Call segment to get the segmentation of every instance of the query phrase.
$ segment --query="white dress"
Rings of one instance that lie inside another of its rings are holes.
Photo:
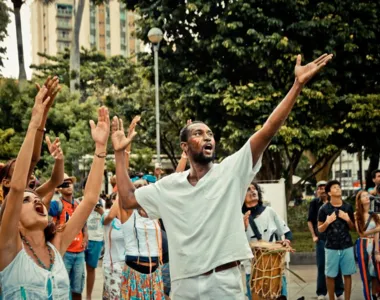
[[[51,271],[45,269],[36,264],[30,256],[26,252],[24,248],[18,253],[14,259],[0,274],[0,285],[2,289],[2,300],[39,300],[37,299],[45,300],[49,299],[60,300],[65,300],[70,299],[70,284],[69,279],[62,257],[55,247],[51,243],[47,243],[55,253],[55,259],[53,267]]]

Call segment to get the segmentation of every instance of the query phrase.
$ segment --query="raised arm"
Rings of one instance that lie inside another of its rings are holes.
[[[121,208],[126,209],[140,208],[137,202],[134,194],[135,188],[129,177],[127,168],[125,168],[126,164],[126,159],[125,150],[130,143],[131,143],[133,138],[136,134],[134,130],[133,131],[131,137],[127,138],[124,132],[123,121],[115,116],[112,121],[112,142],[115,153],[116,169],[116,181],[118,189],[118,193],[121,204]]]
[[[255,165],[261,155],[269,144],[272,139],[284,123],[293,107],[299,94],[306,83],[326,65],[328,61],[332,59],[332,54],[329,55],[325,54],[305,66],[301,66],[301,55],[297,55],[297,60],[295,68],[295,81],[289,92],[272,113],[267,120],[261,129],[254,134],[250,139],[252,153],[253,165]]]
[[[33,149],[37,132],[42,120],[43,114],[46,104],[50,99],[43,100],[47,92],[47,87],[42,87],[36,96],[31,118],[26,135],[17,157],[13,174],[10,185],[10,191],[7,196],[6,203],[2,208],[2,217],[0,231],[0,271],[2,271],[14,258],[21,249],[21,241],[19,233],[19,223],[26,184],[29,178],[28,173],[31,163],[32,153],[29,149]]]
[[[138,115],[134,117],[129,127],[128,132],[127,138],[131,138],[131,137],[135,131],[135,128],[137,124],[141,119],[141,116]],[[128,172],[129,169],[130,162],[130,158],[132,142],[127,146],[126,151],[126,164],[125,166]]]
[[[59,138],[56,138],[52,144],[48,135],[46,135],[45,139],[48,146],[49,151],[55,160],[53,169],[52,174],[48,181],[35,190],[40,195],[41,199],[52,192],[54,193],[55,189],[63,182],[64,178],[64,157],[63,152],[60,146]],[[45,207],[47,204],[44,199]],[[50,197],[46,197],[47,200]]]
[[[34,168],[40,159],[41,154],[41,150],[45,128],[49,110],[53,103],[56,96],[61,89],[57,75],[53,79],[49,76],[46,80],[44,85],[47,89],[47,92],[43,101],[45,102],[49,96],[49,101],[47,101],[44,112],[42,121],[37,130],[34,143],[33,150],[29,172],[29,177],[33,172]],[[37,83],[36,86],[39,91],[41,88]]]
[[[110,124],[108,110],[105,106],[98,109],[98,121],[97,126],[91,119],[90,124],[92,137],[95,143],[95,151],[91,168],[88,178],[84,193],[84,197],[82,201],[75,211],[73,215],[67,223],[64,230],[55,237],[53,241],[55,245],[59,247],[60,252],[62,255],[78,233],[84,226],[90,214],[93,210],[98,201],[101,190],[101,186],[104,172],[106,154],[107,142],[109,136]]]

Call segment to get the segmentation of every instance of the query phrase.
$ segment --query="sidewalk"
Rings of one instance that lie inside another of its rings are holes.
[[[288,288],[288,300],[296,300],[301,297],[304,296],[306,300],[314,300],[318,298],[315,293],[316,289],[316,281],[317,269],[315,265],[291,265],[290,269],[306,281],[306,283],[304,283],[295,276],[289,272],[287,272]],[[96,271],[96,279],[93,294],[92,300],[102,300],[103,278],[103,274],[101,264],[99,262],[99,266]],[[362,285],[359,272],[358,270],[357,272],[353,277],[352,291],[351,296],[351,300],[359,300],[363,299],[362,289]],[[83,299],[85,299],[85,291],[83,294]]]

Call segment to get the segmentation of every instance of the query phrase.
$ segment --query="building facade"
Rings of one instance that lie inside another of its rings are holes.
[[[135,13],[126,10],[125,5],[115,0],[111,0],[105,4],[97,6],[92,3],[88,0],[85,0],[85,5],[81,25],[79,42],[81,47],[88,49],[94,48],[103,53],[107,56],[120,55],[127,57],[133,56],[142,50],[143,45],[141,41],[137,40],[135,36],[136,26],[135,22],[138,17]],[[77,1],[73,0],[60,0],[49,5],[44,5],[39,1],[34,1],[31,5],[31,21],[32,63],[38,65],[44,62],[44,58],[41,58],[37,53],[44,53],[50,55],[55,55],[59,52],[63,52],[66,48],[70,48],[71,41],[73,33],[74,19],[74,8]]]

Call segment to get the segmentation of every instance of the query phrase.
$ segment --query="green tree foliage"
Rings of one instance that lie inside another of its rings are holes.
[[[142,119],[137,128],[138,134],[134,142],[134,153],[138,152],[138,157],[145,159],[153,154],[147,149],[155,149],[155,130],[154,87],[151,83],[151,73],[149,67],[144,67],[122,56],[115,56],[108,58],[98,51],[81,49],[81,69],[80,90],[82,102],[88,99],[95,99],[109,107],[111,116],[116,115],[121,116],[125,122],[126,130],[130,122],[135,115],[141,115]],[[161,99],[161,141],[162,153],[167,155],[175,169],[177,158],[180,153],[178,138],[179,131],[186,122],[181,107],[165,97]],[[47,59],[47,63],[37,66],[31,66],[39,73],[38,77],[42,79],[51,74],[57,74],[63,84],[69,85],[69,58],[71,54],[67,51],[56,56],[41,55]],[[147,169],[146,161],[138,160],[143,164],[139,167],[135,164],[132,157],[131,166],[137,169]],[[176,89],[171,90],[177,93]]]
[[[7,35],[7,27],[10,21],[9,12],[9,10],[7,6],[4,1],[5,0],[0,0],[0,43],[3,43]],[[3,67],[3,57],[6,53],[6,48],[4,47],[0,47],[0,67]]]
[[[169,114],[174,115],[181,111],[183,116],[206,121],[220,138],[219,157],[227,155],[238,149],[250,135],[262,125],[277,104],[286,94],[294,79],[293,72],[296,55],[301,52],[306,63],[324,53],[333,53],[335,57],[331,64],[305,88],[286,124],[280,131],[264,155],[262,179],[286,177],[288,201],[292,191],[291,176],[295,173],[303,152],[307,150],[312,153],[313,161],[310,176],[330,165],[342,149],[366,146],[368,150],[377,143],[365,138],[366,134],[372,132],[380,125],[376,116],[379,111],[378,92],[380,49],[377,39],[380,35],[380,4],[376,2],[360,2],[353,5],[351,1],[309,1],[291,0],[261,1],[257,0],[217,1],[173,1],[169,0],[153,3],[147,0],[125,1],[129,8],[140,14],[138,37],[147,42],[147,33],[153,25],[162,28],[166,34],[160,52],[161,97],[171,104]],[[152,56],[142,55],[141,59],[147,65],[152,65]],[[367,116],[374,116],[368,123]]]

